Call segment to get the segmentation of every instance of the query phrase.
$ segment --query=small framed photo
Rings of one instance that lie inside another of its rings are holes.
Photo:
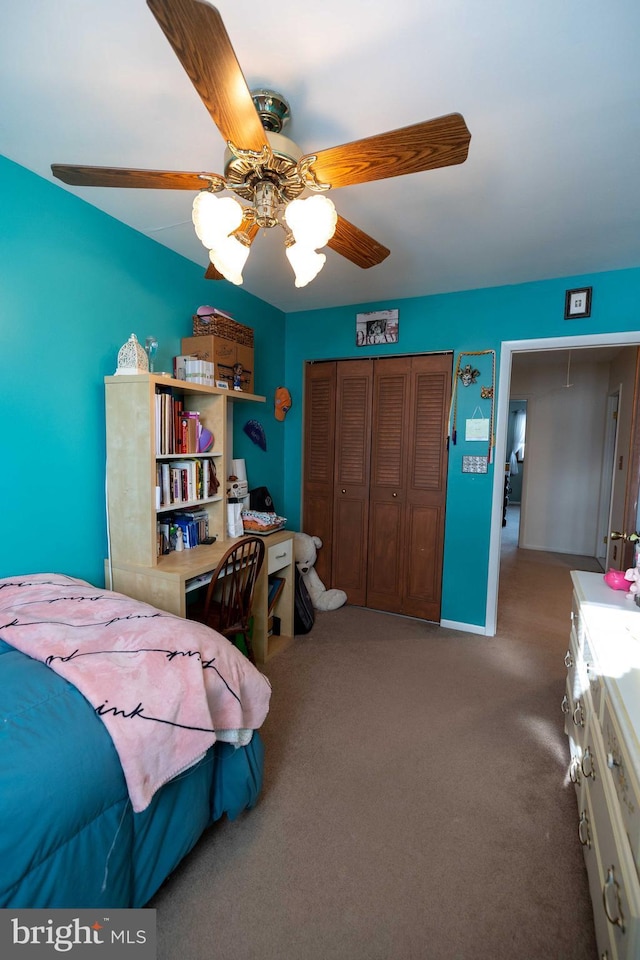
[[[356,346],[360,347],[398,342],[398,330],[399,326],[398,309],[392,309],[358,314],[356,316]]]
[[[591,313],[592,287],[584,287],[582,288],[567,290],[565,297],[565,311],[564,318],[569,319],[590,317]]]
[[[215,386],[219,389],[227,390],[229,389],[229,385],[227,381],[223,380],[216,380],[215,382]]]

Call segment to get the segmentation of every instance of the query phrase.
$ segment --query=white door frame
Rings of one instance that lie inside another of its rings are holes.
[[[505,461],[512,359],[513,353],[528,352],[542,352],[581,347],[620,346],[640,345],[640,335],[637,330],[631,332],[507,341],[501,342],[501,350],[498,385],[499,389],[496,411],[496,443],[494,453],[494,475],[487,589],[485,625],[484,633],[488,636],[494,636],[497,628],[497,617],[504,488],[504,472],[503,465]]]

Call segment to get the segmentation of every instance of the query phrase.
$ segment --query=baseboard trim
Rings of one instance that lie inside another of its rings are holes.
[[[442,619],[439,626],[463,632],[467,632],[479,635],[487,636],[487,627],[468,623]]]

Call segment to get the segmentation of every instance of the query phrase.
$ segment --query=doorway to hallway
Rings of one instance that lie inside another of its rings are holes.
[[[507,440],[508,414],[511,384],[512,361],[514,354],[542,354],[558,350],[572,350],[585,347],[612,347],[639,346],[637,331],[622,333],[603,334],[590,336],[566,337],[513,341],[504,341],[501,346],[499,382],[500,386],[496,412],[496,464],[506,463],[507,459]],[[494,476],[492,510],[491,538],[489,554],[489,563],[485,633],[490,636],[496,633],[498,613],[498,590],[501,573],[502,523],[504,504],[504,471],[495,469]],[[582,569],[579,558],[575,563],[575,569]],[[596,563],[594,555],[591,562]]]

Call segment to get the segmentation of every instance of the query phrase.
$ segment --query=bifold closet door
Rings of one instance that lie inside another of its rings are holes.
[[[367,594],[367,565],[369,513],[370,455],[371,447],[373,359],[337,362],[336,391],[334,487],[333,514],[332,584],[346,591],[349,604],[365,605]]]
[[[307,363],[305,369],[303,492],[302,530],[309,535],[320,537],[324,545],[319,551],[315,567],[320,578],[328,588],[332,583],[332,567],[331,562],[333,535],[334,462],[336,401],[336,377],[337,365],[334,360],[315,363]]]
[[[374,361],[373,394],[373,426],[371,446],[366,606],[435,621],[440,619],[442,563],[443,556],[447,466],[447,420],[450,400],[452,354],[434,354],[400,358],[386,358]]]
[[[447,458],[446,437],[451,388],[452,354],[436,354],[415,356],[307,363],[305,377],[303,531],[320,537],[324,544],[318,555],[317,570],[325,585],[345,589],[349,603],[436,621],[440,619],[441,584],[446,494]]]

